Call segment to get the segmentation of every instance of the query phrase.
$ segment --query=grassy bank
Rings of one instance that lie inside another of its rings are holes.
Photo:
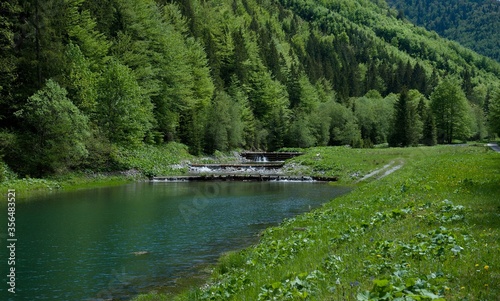
[[[136,301],[153,300],[394,300],[473,300],[496,300],[500,294],[500,182],[500,155],[483,147],[461,146],[442,146],[429,148],[352,150],[345,148],[318,148],[309,150],[307,155],[294,159],[312,172],[342,174],[341,180],[347,183],[356,182],[372,170],[395,162],[403,167],[384,177],[385,171],[361,182],[360,186],[348,195],[333,200],[318,210],[285,221],[278,227],[270,228],[263,233],[259,244],[243,250],[229,253],[221,257],[206,285],[200,288],[192,288],[177,296],[152,293],[137,297]]]
[[[124,148],[118,148],[113,150],[110,161],[105,168],[101,168],[96,170],[89,170],[66,172],[41,178],[20,178],[3,164],[0,169],[4,171],[0,187],[1,194],[6,194],[8,189],[15,189],[19,199],[27,198],[31,196],[48,193],[60,190],[72,190],[101,187],[119,185],[134,181],[146,179],[150,176],[155,175],[168,175],[181,174],[187,170],[186,166],[181,165],[182,162],[194,158],[189,154],[186,146],[178,143],[171,143],[160,146],[155,146],[147,145],[131,150]],[[0,202],[5,201],[3,197]]]
[[[63,190],[68,191],[82,189],[102,187],[106,187],[125,184],[132,181],[137,180],[137,178],[135,177],[124,175],[89,174],[77,173],[73,173],[47,179],[28,178],[20,179],[15,179],[4,182],[0,184],[0,191],[6,194],[8,189],[15,189],[16,193],[17,199],[22,200],[38,195],[50,193]]]

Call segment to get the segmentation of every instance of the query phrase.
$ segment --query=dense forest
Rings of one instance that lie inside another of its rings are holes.
[[[388,0],[389,3],[399,10],[400,16],[403,15],[416,24],[425,27],[429,30],[433,30],[442,36],[457,41],[462,45],[470,48],[481,54],[488,56],[500,62],[500,1],[496,0],[461,0],[457,1],[445,0]]]
[[[210,153],[241,148],[274,150],[286,147],[308,147],[318,145],[350,145],[354,147],[370,147],[383,142],[393,146],[429,145],[490,137],[500,132],[500,64],[406,21],[383,0],[219,0],[215,1],[183,0],[168,1],[162,0],[17,0],[0,2],[0,155],[3,161],[0,170],[13,171],[20,175],[40,176],[72,170],[110,170],[121,168],[115,162],[121,151],[149,145],[159,146],[173,141],[185,144],[193,154]]]

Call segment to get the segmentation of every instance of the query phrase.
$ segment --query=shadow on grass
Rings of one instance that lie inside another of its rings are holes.
[[[500,229],[500,181],[492,181],[480,183],[473,185],[470,190],[472,194],[472,198],[471,207],[472,213],[469,219],[468,219],[471,224],[482,228],[488,229],[493,228]],[[498,172],[500,172],[499,168]]]

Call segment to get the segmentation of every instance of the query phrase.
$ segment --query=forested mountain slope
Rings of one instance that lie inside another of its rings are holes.
[[[347,144],[365,147],[384,142],[402,146],[424,143],[447,142],[454,139],[481,138],[488,134],[486,127],[488,115],[498,114],[500,64],[398,18],[398,14],[383,1],[355,0],[221,0],[215,1],[181,0],[176,1],[152,0],[20,0],[0,3],[0,65],[2,75],[0,85],[0,153],[7,164],[19,174],[40,175],[74,169],[108,170],[122,167],[115,165],[120,149],[133,149],[145,144],[161,144],[171,141],[183,142],[194,154],[239,148],[272,150],[284,147],[300,147]],[[447,105],[457,106],[450,99],[457,99],[462,109],[444,124],[435,122]],[[460,125],[452,132],[446,127]]]
[[[404,16],[416,24],[435,31],[443,36],[453,40],[482,54],[500,61],[500,1],[496,0],[462,0],[458,1],[446,0],[389,0],[388,2],[404,14]]]

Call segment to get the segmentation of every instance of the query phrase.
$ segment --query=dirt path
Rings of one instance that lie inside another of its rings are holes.
[[[494,143],[490,143],[486,145],[488,146],[494,150],[494,151],[499,152],[500,152],[500,146],[497,145],[499,144]]]
[[[398,160],[397,164],[396,161],[392,161],[382,167],[382,168],[374,170],[357,181],[355,182],[357,183],[361,182],[370,178],[377,176],[377,179],[381,179],[389,175],[403,167],[404,163],[404,161],[402,160]]]

